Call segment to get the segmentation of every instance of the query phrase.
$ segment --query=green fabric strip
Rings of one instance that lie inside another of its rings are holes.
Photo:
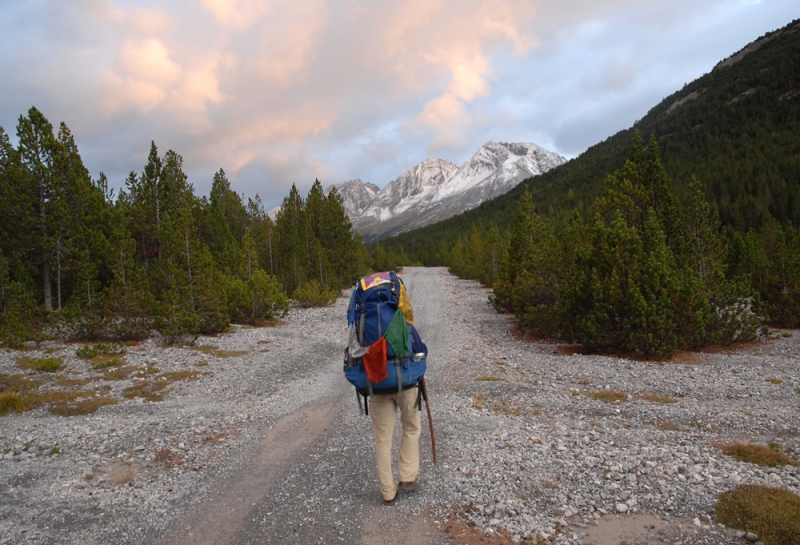
[[[397,357],[402,357],[410,351],[406,322],[402,311],[397,311],[386,330],[384,336]]]

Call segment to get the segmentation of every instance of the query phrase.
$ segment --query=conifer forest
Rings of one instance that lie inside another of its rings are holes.
[[[209,197],[196,195],[183,170],[182,157],[172,149],[161,155],[154,142],[141,172],[131,171],[116,195],[104,173],[92,179],[68,127],[62,123],[56,130],[40,111],[33,107],[17,121],[17,147],[0,127],[0,343],[12,347],[54,336],[67,339],[136,338],[158,331],[169,340],[223,331],[232,323],[262,324],[285,314],[290,305],[326,305],[368,271],[398,269],[405,265],[447,266],[452,273],[492,288],[490,302],[499,311],[512,313],[519,328],[534,335],[579,343],[592,351],[632,353],[649,358],[669,357],[674,351],[757,339],[767,328],[800,326],[800,35],[794,23],[765,37],[746,55],[734,56],[652,108],[645,117],[563,165],[524,181],[506,194],[450,219],[366,246],[353,229],[336,189],[326,192],[317,180],[304,198],[293,185],[273,222],[258,199],[237,195],[222,169],[215,173]]]
[[[258,196],[244,200],[232,188],[222,168],[214,175],[210,196],[197,197],[183,170],[182,157],[172,149],[161,155],[153,142],[143,171],[130,173],[116,196],[104,174],[93,180],[83,163],[71,132],[63,122],[57,131],[39,110],[33,108],[17,122],[18,147],[11,146],[9,135],[0,127],[0,247],[0,339],[8,347],[53,336],[70,339],[133,339],[156,330],[170,340],[224,331],[231,322],[257,324],[285,315],[293,298],[299,304],[326,304],[367,270],[369,255],[352,228],[336,191],[325,194],[318,180],[304,199],[293,185],[275,222],[268,217]]]

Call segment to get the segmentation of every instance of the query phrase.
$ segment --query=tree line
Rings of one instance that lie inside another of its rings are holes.
[[[31,108],[26,116],[20,116],[16,129],[18,145],[14,148],[7,133],[0,127],[0,320],[0,340],[11,347],[49,334],[69,338],[138,338],[155,329],[169,338],[223,331],[232,323],[259,323],[286,313],[290,296],[302,304],[326,304],[369,268],[371,257],[352,227],[335,189],[326,195],[318,179],[304,199],[293,185],[274,222],[266,213],[259,197],[243,199],[232,188],[222,168],[214,175],[209,197],[197,197],[183,170],[183,158],[171,149],[161,156],[153,142],[142,173],[131,172],[116,196],[104,174],[93,180],[83,163],[71,132],[63,122],[57,131],[39,110]]]
[[[653,137],[645,147],[636,132],[625,164],[605,179],[603,192],[583,215],[576,211],[560,230],[553,220],[538,214],[530,192],[524,191],[517,206],[511,230],[502,231],[493,225],[473,224],[469,233],[458,237],[451,248],[443,247],[438,254],[455,274],[493,286],[492,303],[498,311],[513,312],[519,328],[537,335],[577,342],[592,350],[634,353],[646,357],[667,357],[676,349],[751,340],[762,334],[761,322],[796,328],[800,317],[800,231],[789,222],[781,223],[770,217],[759,227],[742,232],[723,228],[717,212],[709,205],[697,180],[691,179],[685,197],[678,200],[662,162],[657,141]]]

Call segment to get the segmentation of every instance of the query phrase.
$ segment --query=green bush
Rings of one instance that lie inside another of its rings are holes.
[[[754,533],[766,545],[800,545],[800,497],[785,489],[768,487],[763,485],[742,485],[731,491],[718,494],[718,502],[714,509],[716,521],[730,527]]]
[[[302,307],[321,306],[326,306],[335,301],[338,296],[338,292],[320,286],[320,284],[316,279],[303,284],[296,289],[292,297],[293,300]]]
[[[250,293],[251,307],[250,317],[254,320],[260,320],[284,316],[289,310],[290,302],[276,277],[268,274],[260,269],[256,269],[253,273],[248,283]],[[330,301],[336,300],[336,294],[332,294]]]

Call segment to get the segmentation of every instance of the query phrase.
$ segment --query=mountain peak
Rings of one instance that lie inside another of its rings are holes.
[[[507,143],[490,141],[485,144],[461,167],[442,159],[430,157],[408,170],[375,194],[374,199],[365,206],[346,208],[356,230],[368,240],[376,240],[437,222],[475,207],[483,202],[506,192],[523,180],[566,162],[564,158],[531,143]],[[351,187],[360,195],[364,192],[359,185],[336,184],[340,192],[349,192]],[[348,198],[343,194],[343,199],[348,203]]]

